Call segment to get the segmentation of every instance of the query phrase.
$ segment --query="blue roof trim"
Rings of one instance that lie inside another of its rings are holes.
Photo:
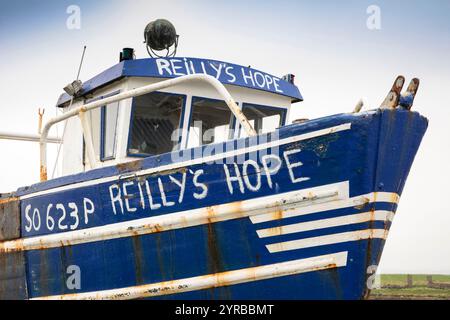
[[[85,95],[97,89],[123,77],[124,61],[123,61],[106,70],[89,80],[83,83],[81,96]],[[71,97],[66,93],[62,93],[58,100],[57,105],[59,108],[65,103],[70,101]]]
[[[189,58],[183,58],[152,58],[123,61],[101,73],[83,84],[82,95],[88,94],[97,89],[123,77],[141,77],[174,78],[188,74],[201,73],[205,73],[215,77],[224,84],[233,85],[269,92],[286,96],[292,98],[293,102],[304,101],[298,87],[280,78],[252,68],[220,61],[207,59]],[[69,101],[71,97],[65,93],[60,96],[58,103],[58,107]]]

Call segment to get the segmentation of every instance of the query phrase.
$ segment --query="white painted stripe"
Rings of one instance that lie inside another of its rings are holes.
[[[311,132],[266,143],[256,145],[249,147],[200,158],[190,160],[186,161],[138,171],[132,174],[137,177],[137,176],[148,175],[164,171],[173,170],[189,166],[211,162],[230,157],[232,157],[265,149],[273,148],[279,146],[330,134],[351,129],[351,123],[347,123],[336,126]],[[115,181],[119,179],[122,175],[115,175],[117,176],[106,177],[68,185],[29,194],[20,197],[20,199],[26,199],[38,196],[84,187]]]
[[[271,228],[263,229],[257,231],[258,237],[263,238],[277,236],[295,233],[321,229],[340,226],[362,223],[372,221],[392,221],[395,212],[380,210],[379,211],[359,213],[357,214],[349,215],[326,219],[317,220],[293,224]]]
[[[154,233],[190,227],[252,216],[269,212],[280,212],[288,208],[302,206],[321,199],[326,199],[330,201],[339,197],[340,192],[348,192],[348,181],[325,186],[269,196],[251,199],[243,201],[173,213],[159,216],[155,216],[86,229],[20,239],[11,241],[0,242],[0,252],[35,250],[45,249],[120,238]]]
[[[314,247],[334,244],[346,242],[351,242],[361,240],[378,238],[386,240],[388,234],[388,230],[380,229],[367,229],[365,230],[361,230],[329,235],[315,237],[296,240],[278,243],[271,244],[266,246],[270,253],[274,253],[287,251]]]
[[[315,257],[256,267],[194,277],[166,282],[115,289],[74,294],[59,295],[36,298],[33,300],[121,300],[145,298],[208,289],[245,283],[303,273],[328,269],[343,267],[347,265],[348,252],[342,252]]]
[[[328,211],[351,207],[360,207],[368,203],[381,202],[385,202],[398,204],[400,198],[398,194],[394,193],[380,192],[376,192],[354,197],[330,202],[322,203],[324,201],[319,201],[308,206],[297,209],[289,210],[277,216],[270,213],[251,217],[251,221],[255,224],[287,218],[310,214],[313,213]]]

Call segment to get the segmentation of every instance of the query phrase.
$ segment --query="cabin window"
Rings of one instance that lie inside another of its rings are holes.
[[[286,116],[286,109],[266,106],[263,106],[252,104],[245,103],[243,107],[242,111],[253,127],[258,134],[272,132],[284,124]],[[248,136],[245,131],[241,127],[240,133],[240,137],[246,137]]]
[[[144,156],[155,155],[170,152],[177,148],[181,137],[179,127],[182,112],[185,102],[185,96],[158,92],[154,92],[134,98],[133,103],[130,128],[130,134],[128,151],[128,155],[133,156]]]
[[[105,161],[113,159],[116,157],[116,141],[118,117],[119,101],[97,109],[94,109],[87,112],[90,119],[90,124],[94,150],[97,158],[101,161]],[[117,91],[90,99],[85,100],[85,104],[91,103],[112,96],[116,95],[121,91]],[[86,144],[83,137],[83,163],[87,164],[87,157]]]
[[[119,107],[119,102],[116,102],[103,107],[102,106],[101,115],[101,148],[100,152],[101,160],[104,161],[110,160],[115,158],[116,146],[116,139],[117,123]]]
[[[193,97],[192,100],[192,111],[189,128],[188,139],[188,148],[191,148],[207,144],[224,142],[229,139],[231,135],[230,124],[232,120],[232,113],[226,103],[221,100]]]

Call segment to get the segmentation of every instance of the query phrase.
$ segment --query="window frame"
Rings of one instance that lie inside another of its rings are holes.
[[[117,153],[117,126],[119,122],[120,108],[120,100],[118,103],[118,112],[116,124],[116,132],[114,141],[115,145],[115,149],[114,156],[109,159],[102,159],[104,142],[103,141],[103,133],[104,129],[103,116],[103,109],[107,106],[102,106],[100,109],[100,124],[99,128],[100,132],[99,151],[99,158],[100,162],[102,162],[116,159]],[[92,103],[93,102],[120,94],[122,90],[116,90],[97,97],[84,100],[84,104]],[[83,134],[82,138],[83,140],[82,159],[83,167],[87,166],[86,165],[86,142]],[[92,118],[90,118],[91,125],[92,127]]]
[[[189,139],[189,135],[191,127],[192,126],[190,126],[193,114],[194,108],[194,101],[197,99],[202,99],[209,100],[215,102],[221,102],[226,104],[225,100],[213,98],[201,96],[191,96],[190,114],[187,123],[188,127],[186,131],[186,136],[187,134],[186,140],[185,149],[188,149]],[[218,143],[224,143],[227,141],[235,139],[233,134],[232,136],[232,134],[235,128],[236,123],[236,119],[232,111],[230,109],[231,117],[230,115],[229,128],[228,126],[229,132],[228,138],[226,141],[220,142],[215,142],[211,143],[211,144]],[[203,145],[196,146],[199,147],[209,145],[209,144],[205,144]],[[235,103],[239,106],[238,102]]]
[[[243,102],[241,110],[244,114],[244,109],[247,107],[252,106],[263,109],[273,110],[282,111],[282,116],[280,120],[280,124],[278,128],[280,128],[286,125],[287,117],[289,109],[289,107],[274,106],[264,105],[255,103],[247,102]],[[241,135],[242,126],[238,123],[238,137],[242,136]],[[256,133],[259,135],[265,133]]]
[[[183,100],[182,105],[182,109],[180,115],[179,123],[177,128],[181,133],[178,140],[178,149],[173,151],[178,151],[183,148],[181,146],[183,131],[184,119],[186,110],[187,100],[187,94],[175,93],[171,92],[159,91],[154,91],[147,94],[156,93],[182,97]],[[161,155],[159,154],[151,155],[139,153],[131,153],[129,152],[131,141],[131,137],[133,126],[133,117],[135,110],[135,99],[139,97],[133,97],[131,105],[130,120],[129,119],[128,135],[126,151],[126,156],[133,158],[146,158]]]
[[[117,116],[116,121],[113,141],[114,143],[113,155],[108,157],[105,157],[105,131],[106,125],[105,127],[107,109],[105,109],[109,106],[107,105],[101,107],[100,122],[100,161],[103,162],[113,160],[115,160],[117,155],[117,128],[119,120],[119,119],[120,102],[114,102],[117,103]]]

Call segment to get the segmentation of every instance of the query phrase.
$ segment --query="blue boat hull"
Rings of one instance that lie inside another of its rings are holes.
[[[0,281],[0,293],[13,292],[8,298],[95,299],[116,299],[139,298],[172,299],[359,299],[367,297],[408,174],[428,124],[427,120],[417,113],[397,109],[338,115],[281,128],[274,134],[262,137],[256,145],[248,139],[176,153],[178,158],[169,154],[54,180],[18,190],[16,196],[19,200],[21,220],[21,237],[0,244],[0,270],[8,270],[13,262],[23,265],[20,290],[16,282]]]

